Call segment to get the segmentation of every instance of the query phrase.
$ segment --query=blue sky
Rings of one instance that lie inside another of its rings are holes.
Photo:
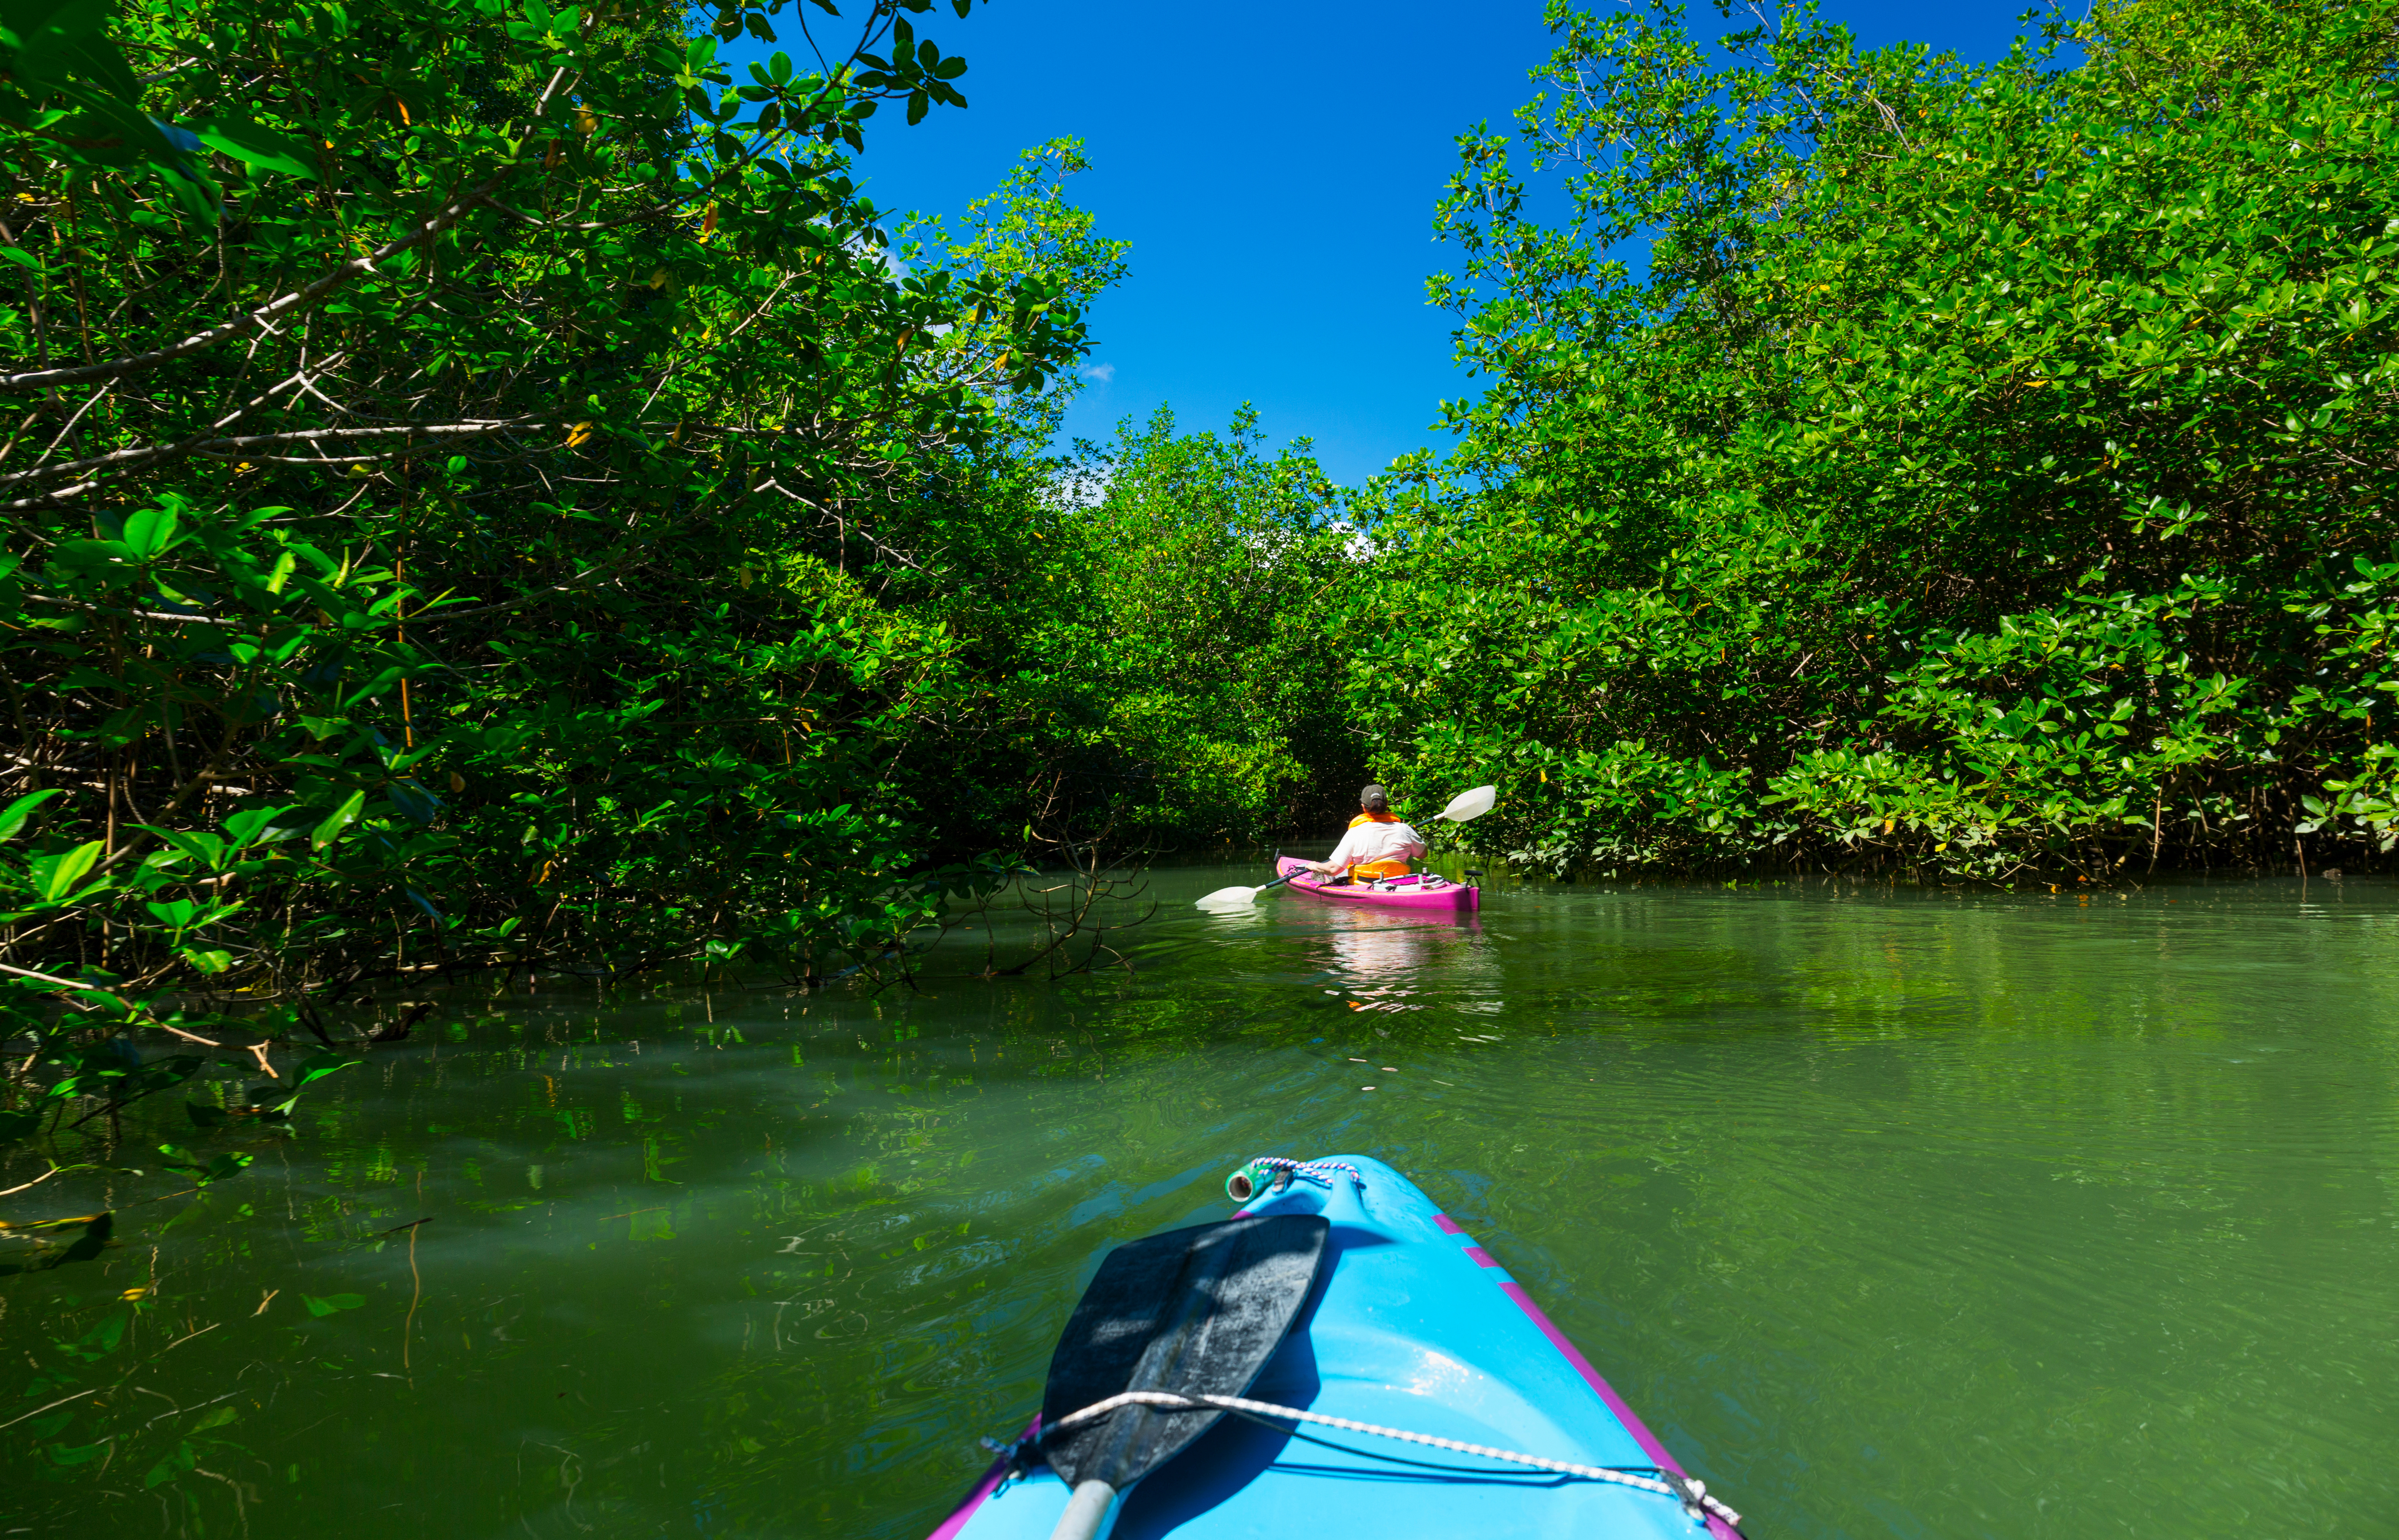
[[[1118,420],[1170,402],[1186,428],[1221,429],[1242,400],[1255,402],[1271,442],[1309,434],[1333,478],[1355,486],[1409,450],[1447,442],[1431,429],[1440,399],[1471,394],[1472,385],[1450,364],[1449,317],[1424,304],[1423,278],[1452,262],[1430,236],[1432,209],[1455,163],[1454,137],[1482,119],[1501,127],[1532,92],[1525,74],[1552,47],[1537,0],[1438,7],[1400,0],[1369,7],[1229,2],[1210,7],[1099,4],[1091,0],[990,0],[962,22],[942,4],[921,19],[924,34],[968,59],[967,112],[938,108],[915,128],[891,106],[873,122],[861,171],[877,206],[954,215],[996,186],[1023,149],[1064,135],[1083,139],[1095,169],[1067,185],[1107,234],[1132,242],[1130,277],[1093,306],[1096,374],[1067,419],[1070,433],[1104,438]],[[1980,61],[2006,53],[2027,0],[1957,0],[1939,7],[1824,0],[1823,15],[1850,25],[1868,47],[1909,39]],[[736,61],[771,51],[750,43]]]

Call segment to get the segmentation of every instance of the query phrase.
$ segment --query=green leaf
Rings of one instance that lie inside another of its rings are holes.
[[[45,900],[57,901],[72,891],[76,882],[97,863],[105,849],[105,841],[92,841],[68,851],[35,858],[28,862],[27,869],[36,893]]]
[[[175,1450],[156,1463],[143,1478],[145,1488],[155,1488],[170,1479],[182,1472],[193,1468],[197,1462],[197,1453],[188,1442],[181,1442]]]
[[[63,1354],[86,1362],[96,1361],[117,1350],[131,1317],[123,1315],[111,1315],[72,1342],[55,1341],[53,1344]]]
[[[209,146],[253,167],[281,174],[317,180],[313,155],[307,145],[284,134],[240,117],[214,116],[184,120],[182,124]]]
[[[366,792],[362,790],[354,792],[336,810],[317,825],[312,836],[312,847],[319,853],[334,843],[346,829],[358,818],[365,802]]]
[[[54,553],[57,559],[70,566],[88,570],[132,563],[136,559],[132,549],[121,541],[105,539],[79,539],[63,542]]]
[[[326,1076],[363,1062],[361,1059],[327,1049],[312,1056],[295,1066],[292,1088],[295,1092]]]
[[[285,815],[296,810],[296,804],[247,809],[236,813],[224,819],[223,827],[226,830],[230,844],[235,849],[243,848],[260,840],[267,834],[274,824]]]
[[[137,559],[145,561],[156,558],[173,545],[180,518],[172,507],[144,507],[129,516],[124,523],[123,541]]]
[[[49,798],[64,794],[60,789],[50,789],[31,793],[15,800],[0,812],[0,841],[12,838],[39,806]]]
[[[146,825],[133,825],[137,829],[157,836],[175,851],[213,870],[221,866],[225,848],[224,841],[215,834],[203,831],[184,831]]]
[[[346,1310],[361,1307],[366,1302],[363,1296],[353,1293],[345,1293],[320,1298],[302,1294],[303,1302],[312,1316],[321,1318]]]
[[[246,1152],[225,1152],[202,1164],[192,1153],[172,1145],[160,1145],[161,1166],[184,1173],[200,1188],[232,1176],[248,1168],[256,1158]],[[196,1109],[205,1104],[186,1102],[187,1109]],[[224,1122],[224,1114],[218,1114],[220,1122]]]

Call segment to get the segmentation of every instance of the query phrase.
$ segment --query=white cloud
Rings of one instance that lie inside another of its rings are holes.
[[[1078,472],[1053,482],[1053,493],[1063,506],[1071,508],[1091,508],[1104,501],[1114,475],[1114,466],[1105,464],[1078,466]]]
[[[1091,367],[1085,371],[1086,377],[1105,385],[1112,382],[1116,372],[1116,366],[1111,363],[1103,363]]]

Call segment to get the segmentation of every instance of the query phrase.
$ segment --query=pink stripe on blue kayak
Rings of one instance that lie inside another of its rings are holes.
[[[1520,1285],[1511,1280],[1500,1280],[1499,1286],[1594,1391],[1653,1462],[1676,1475],[1687,1477],[1687,1473],[1563,1332],[1558,1330]],[[1712,1513],[1706,1521],[1712,1540],[1742,1540],[1737,1531]],[[1482,1268],[1499,1268],[1501,1264],[1491,1254],[1471,1241],[1461,1250]],[[1433,1215],[1436,1227],[1444,1235],[1466,1236],[1467,1231],[1445,1214]]]
[[[928,1536],[927,1540],[951,1540],[964,1529],[974,1514],[997,1488],[1006,1475],[1007,1462],[1004,1457],[996,1460],[980,1482],[968,1495],[955,1511]],[[1033,1436],[1040,1426],[1040,1417],[1037,1413],[1021,1435],[1019,1441]]]
[[[1647,1455],[1660,1467],[1687,1477],[1687,1473],[1570,1341],[1552,1323],[1518,1283],[1503,1280],[1499,1286],[1597,1394]],[[1737,1532],[1714,1514],[1708,1515],[1707,1529],[1714,1540],[1741,1540]]]

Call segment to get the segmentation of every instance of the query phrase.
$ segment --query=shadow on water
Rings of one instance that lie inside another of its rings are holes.
[[[2399,1271],[2399,888],[2357,880],[2028,897],[1810,887],[1514,885],[1493,890],[1479,925],[1430,924],[1272,897],[1229,918],[1174,908],[1244,871],[1163,871],[1167,916],[1124,938],[1137,971],[992,983],[929,955],[917,990],[454,993],[409,1042],[377,1047],[282,1131],[198,1130],[171,1104],[127,1117],[115,1165],[166,1144],[256,1160],[185,1203],[124,1209],[87,1258],[0,1278],[0,1528],[31,1535],[422,1536],[921,1536],[1037,1403],[1051,1343],[1084,1282],[1117,1241],[1225,1214],[1223,1175],[1251,1155],[1363,1150],[1409,1171],[1487,1246],[1692,1467],[1776,1535],[2388,1533],[2390,1394],[2399,1373],[2387,1281]],[[16,1220],[116,1210],[131,1179],[100,1169],[5,1200]],[[1234,1424],[1207,1435],[1227,1471],[1316,1460],[1307,1444]],[[1159,1533],[1204,1493],[1160,1486],[1126,1518]],[[1279,1357],[1272,1398],[1306,1403],[1316,1367]],[[0,1188],[42,1174],[21,1151],[0,1158]]]

